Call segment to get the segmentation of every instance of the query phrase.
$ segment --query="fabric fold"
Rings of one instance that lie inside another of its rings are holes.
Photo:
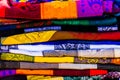
[[[12,70],[0,70],[0,78],[14,75],[39,75],[54,76],[90,76],[101,75],[106,74],[109,72],[106,70],[97,70],[93,69],[87,70],[73,70],[69,71],[71,70],[32,70],[18,69],[14,70],[16,69]],[[71,74],[71,71],[73,72]]]
[[[93,17],[98,16],[102,16],[105,9],[106,10],[107,8],[107,12],[111,11],[111,6],[107,7],[106,8],[105,4],[106,6],[105,1],[103,5],[103,0],[99,0],[97,3],[97,5],[95,4],[96,2],[89,0],[91,1],[65,1],[61,2],[57,1],[42,3],[30,4],[32,3],[14,3],[10,5],[8,6],[10,7],[3,6],[0,8],[0,12],[2,9],[2,15],[1,13],[0,17],[5,18],[17,18],[34,19],[65,19],[76,18]],[[57,12],[59,11],[59,13],[55,13]],[[111,4],[110,1],[109,4]],[[104,10],[102,9],[105,8]],[[66,15],[61,15],[64,14]],[[89,8],[89,12],[88,10]],[[83,4],[85,5],[82,5]],[[95,6],[97,7],[94,7]]]

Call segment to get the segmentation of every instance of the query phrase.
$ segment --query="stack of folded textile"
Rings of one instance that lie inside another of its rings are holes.
[[[46,0],[0,0],[0,42],[1,40],[0,47],[0,80],[113,80],[119,80],[120,78],[120,38],[120,9],[120,0],[64,0],[60,1]]]

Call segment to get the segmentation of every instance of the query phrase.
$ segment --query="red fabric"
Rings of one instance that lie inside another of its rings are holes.
[[[107,70],[54,70],[54,73],[52,73],[56,76],[91,76],[98,75],[107,74]]]
[[[29,19],[27,18],[31,19],[29,18],[33,19],[37,19],[36,18],[40,19],[40,4],[35,4],[31,6],[29,3],[21,3],[17,4],[13,4],[15,5],[10,7],[12,8],[6,8],[4,15],[5,13],[5,17],[10,18],[24,18]],[[1,9],[0,8],[0,10],[1,10]],[[13,17],[13,15],[14,15],[14,16]]]
[[[104,75],[102,74],[107,74],[109,72],[106,70],[90,70],[90,76],[99,75],[99,74]]]
[[[0,17],[5,17],[5,9],[7,8],[3,7],[0,9]]]
[[[91,40],[120,40],[120,32],[114,32],[100,33],[88,33],[90,32],[82,33],[84,32],[77,33],[73,32],[69,32],[69,34],[71,34],[74,38],[78,39]]]

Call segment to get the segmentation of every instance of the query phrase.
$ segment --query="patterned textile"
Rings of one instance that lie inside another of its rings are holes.
[[[90,27],[94,26],[98,27],[96,26],[109,26],[117,24],[120,25],[118,24],[120,20],[119,21],[119,17],[115,17],[107,18],[109,17],[104,17],[102,18],[94,19],[96,18],[92,19],[93,18],[89,19],[71,19],[63,20],[65,19],[61,20],[44,20],[30,21],[27,22],[23,21],[22,22],[18,24],[19,23],[15,22],[14,21],[15,25],[8,25],[11,23],[2,23],[0,26],[0,31],[4,30],[13,29],[27,28],[30,27],[38,27],[49,26],[56,25],[60,25],[64,26],[62,25],[69,26],[82,26],[80,27],[84,26],[82,27],[86,26],[84,27],[90,26]]]
[[[26,75],[28,76],[22,75],[15,75],[13,76],[7,77],[0,79],[3,80],[10,80],[8,79],[13,80],[43,80],[41,79],[50,80],[77,80],[75,79],[79,80],[83,80],[87,79],[85,80],[90,79],[94,79],[101,80],[101,77],[99,76],[92,76],[88,77],[90,76],[85,76],[81,77],[80,75],[80,77],[76,77],[75,75],[75,77],[69,76],[63,76],[65,77],[59,76],[51,76],[53,77],[49,76],[44,76],[30,75]]]
[[[102,75],[108,73],[108,71],[106,70],[97,70],[93,69],[87,70],[64,70],[66,69],[62,70],[29,70],[21,69],[17,69],[15,70],[0,70],[0,77],[6,77],[7,76],[18,75],[16,74],[21,75],[19,74],[24,75],[39,75],[54,76],[89,76]]]
[[[111,11],[112,9],[110,11],[109,8],[112,8],[113,7],[113,14],[114,12],[119,12],[120,11],[120,5],[119,4],[120,4],[120,1],[119,0],[103,0],[103,3],[105,6],[103,6],[105,9],[104,9],[106,12],[112,12],[112,11]],[[15,2],[30,2],[30,3],[51,2],[51,1],[80,1],[80,0],[11,0],[12,3],[15,3]],[[92,2],[95,3],[95,2]],[[91,0],[92,1],[92,0]],[[96,1],[97,2],[97,1]],[[114,1],[114,2],[113,1]],[[114,3],[114,4],[113,4]]]
[[[90,0],[84,0],[86,1],[82,0],[83,1],[79,0],[81,1],[63,1],[61,2],[57,1],[42,3],[35,4],[27,3],[14,3],[10,5],[6,2],[6,5],[1,6],[0,11],[1,11],[0,16],[2,18],[17,18],[34,19],[62,19],[79,18],[87,17],[102,16],[103,14],[103,12],[112,12],[112,6],[111,6],[113,2],[111,1],[106,1],[108,2],[101,0],[96,1]],[[1,3],[2,5],[2,0]],[[20,15],[23,14],[25,15]],[[97,6],[96,4],[97,2]],[[95,6],[97,7],[94,7]],[[57,13],[58,12],[60,13]],[[63,14],[65,15],[62,15]]]
[[[62,69],[77,70],[93,69],[102,69],[112,71],[120,71],[119,68],[120,70],[120,66],[119,65],[107,64],[83,64],[69,63],[37,63],[23,62],[14,62],[10,61],[12,62],[8,61],[1,61],[0,68],[3,69],[57,69],[61,70]]]
[[[85,33],[81,32],[77,32],[61,31],[41,31],[39,32],[35,32],[27,33],[16,35],[11,36],[7,37],[1,37],[1,44],[5,45],[18,44],[30,43],[41,42],[51,41],[58,40],[64,40],[68,39],[66,40],[72,39],[87,40],[120,40],[120,32],[116,32],[100,33],[93,33],[87,32]],[[67,35],[64,35],[65,34]]]
[[[120,0],[0,0],[0,80],[120,80],[120,40]]]
[[[31,56],[20,54],[7,53],[3,53],[2,55],[1,53],[1,60],[12,61],[21,61],[32,62],[36,62],[43,63],[41,62],[54,63],[74,63],[89,64],[93,64],[97,63],[104,64],[111,64],[109,63],[114,64],[120,64],[120,59],[118,58],[91,58],[77,57],[45,57]]]
[[[2,53],[10,53],[19,54],[23,54],[33,56],[40,56],[49,57],[47,56],[56,57],[63,57],[61,56],[70,57],[68,56],[75,57],[81,57],[96,58],[119,58],[120,56],[119,51],[120,53],[120,49],[116,48],[112,48],[112,47],[111,45],[107,45],[105,46],[109,46],[111,47],[111,49],[105,47],[105,49],[100,48],[94,49],[95,48],[88,49],[88,47],[87,46],[85,47],[79,47],[79,46],[83,46],[84,44],[80,44],[82,45],[79,44],[78,47],[76,47],[71,48],[67,47],[67,46],[63,48],[63,44],[60,45],[62,46],[58,45],[36,45],[32,46],[26,45],[18,45],[18,49],[19,48],[18,50],[16,45],[14,48],[14,45],[10,47],[13,47],[8,49],[6,48],[11,46],[1,46],[1,50],[0,51]],[[44,49],[40,47],[45,47]],[[74,44],[72,45],[76,45],[78,44]],[[86,45],[88,45],[89,44],[85,44]],[[95,47],[97,46],[96,44]],[[103,45],[98,45],[101,46]],[[92,46],[91,44],[90,46]],[[102,47],[104,48],[104,46]],[[36,46],[38,47],[35,47]]]
[[[8,79],[13,80],[41,80],[39,79],[44,80],[44,79],[47,80],[57,80],[55,79],[60,80],[90,80],[88,79],[93,80],[109,80],[107,79],[112,80],[119,80],[118,75],[116,75],[117,77],[118,78],[114,77],[112,76],[114,75],[110,75],[109,73],[105,75],[91,76],[80,76],[78,77],[74,76],[76,77],[70,76],[63,76],[65,77],[59,76],[51,76],[53,77],[49,76],[45,76],[31,75],[25,75],[27,76],[23,75],[18,75],[10,76],[0,79],[3,80],[10,80]],[[114,71],[113,73],[115,73]],[[106,75],[107,75],[107,76],[106,77]]]
[[[3,37],[11,36],[12,35],[24,33],[33,32],[48,31],[54,31],[52,30],[59,31],[69,31],[80,32],[78,31],[85,32],[111,32],[120,31],[119,25],[115,24],[116,25],[106,26],[90,26],[86,27],[82,26],[73,26],[75,27],[71,26],[47,26],[32,28],[27,28],[15,29],[11,29],[14,27],[10,26],[1,28],[2,31],[1,31],[0,35]]]

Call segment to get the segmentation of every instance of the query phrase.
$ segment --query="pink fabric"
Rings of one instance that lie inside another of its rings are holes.
[[[8,0],[0,0],[0,7],[5,7],[10,8],[9,3],[8,5]]]
[[[112,13],[113,3],[113,1],[103,1],[103,11],[106,13]]]

